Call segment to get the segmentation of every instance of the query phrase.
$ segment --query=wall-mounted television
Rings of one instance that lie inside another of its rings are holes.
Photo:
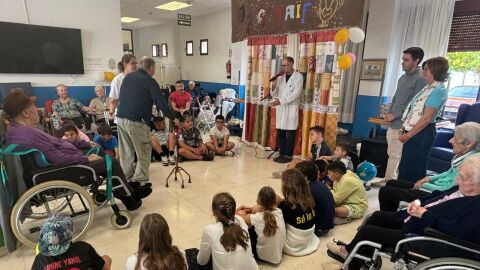
[[[51,74],[84,74],[83,53],[82,48],[81,33],[81,29],[64,28],[45,26],[4,22],[0,22],[0,73],[16,73]]]

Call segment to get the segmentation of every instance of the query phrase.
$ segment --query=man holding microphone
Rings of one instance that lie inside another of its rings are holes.
[[[287,163],[292,160],[295,140],[295,136],[298,125],[299,112],[299,99],[303,86],[303,75],[293,69],[294,59],[291,57],[285,57],[282,61],[282,67],[284,74],[274,79],[272,87],[272,93],[273,101],[271,102],[271,106],[276,108],[276,117],[277,143],[280,155],[274,159],[275,162],[282,163]]]

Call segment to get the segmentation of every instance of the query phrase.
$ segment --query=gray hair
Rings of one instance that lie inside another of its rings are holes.
[[[468,171],[472,172],[471,173],[471,179],[473,183],[474,184],[479,185],[480,183],[480,167],[478,166],[480,163],[480,154],[475,154],[468,157],[462,162],[461,166],[464,167],[468,167]]]
[[[193,81],[189,81],[188,85],[195,85],[195,82]]]
[[[475,145],[473,149],[480,151],[480,124],[475,122],[466,122],[462,124],[457,126],[456,126],[454,130],[455,134],[465,140],[464,144],[471,142],[475,142]]]
[[[138,65],[138,68],[141,70],[147,71],[148,70],[153,66],[156,64],[153,58],[144,56],[145,57],[142,57]]]

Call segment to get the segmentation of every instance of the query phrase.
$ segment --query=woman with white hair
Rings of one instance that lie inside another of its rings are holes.
[[[442,193],[436,192],[408,204],[407,209],[398,212],[376,211],[359,229],[352,241],[347,245],[337,245],[333,243],[327,243],[328,254],[338,260],[343,261],[359,241],[371,241],[381,244],[382,250],[395,247],[398,242],[410,235],[424,235],[425,228],[429,227],[455,238],[476,243],[480,243],[480,218],[478,214],[480,210],[480,154],[475,154],[466,158],[460,166],[456,180],[459,185]],[[425,255],[431,258],[450,256],[453,251],[447,248],[439,247],[437,248],[422,248]],[[348,270],[360,269],[365,261],[355,258],[348,265]],[[322,263],[323,270],[332,269],[340,269],[340,264]],[[359,253],[365,256],[371,255],[373,248],[362,248]]]
[[[449,189],[456,185],[455,179],[458,174],[458,168],[466,157],[480,152],[480,124],[473,122],[466,122],[455,127],[454,132],[454,137],[449,141],[453,147],[454,158],[450,169],[440,174],[432,176],[427,176],[414,183],[400,180],[391,180],[387,181],[386,185],[380,189],[378,197],[381,211],[397,211],[400,201],[412,201],[434,191],[444,191]]]

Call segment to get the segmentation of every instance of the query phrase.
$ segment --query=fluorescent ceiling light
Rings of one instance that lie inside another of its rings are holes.
[[[191,4],[189,4],[181,2],[175,1],[173,1],[156,7],[155,8],[164,10],[173,11],[177,10],[191,6]]]
[[[121,17],[121,22],[124,23],[130,23],[140,20],[139,18],[127,17]]]

